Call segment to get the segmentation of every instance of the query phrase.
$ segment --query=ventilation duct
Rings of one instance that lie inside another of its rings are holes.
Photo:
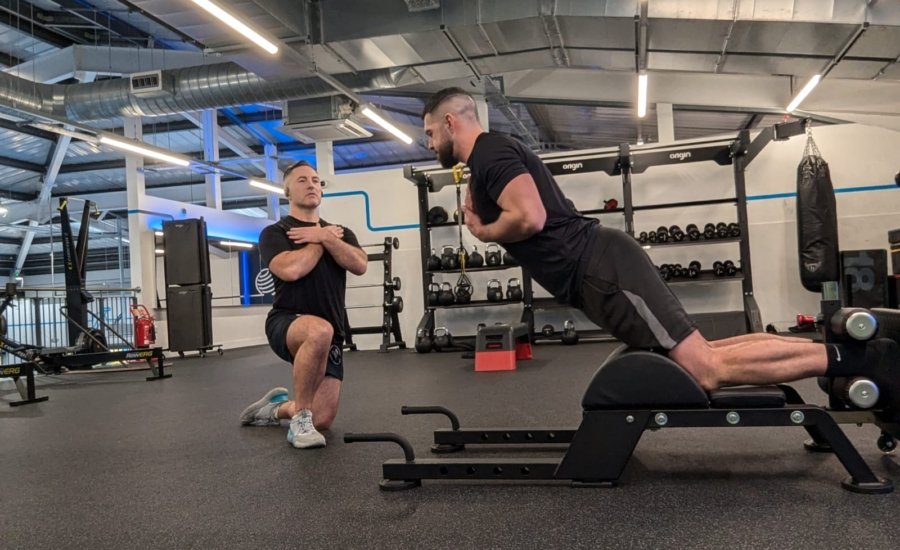
[[[40,84],[0,72],[0,108],[21,109],[54,117],[78,121],[109,119],[125,116],[160,116],[215,108],[294,99],[323,97],[335,95],[337,91],[318,77],[314,76],[276,82],[268,82],[232,63],[219,64],[161,71],[159,81],[164,90],[147,97],[131,93],[132,80],[128,78],[114,79],[82,84]],[[372,70],[332,77],[354,93],[421,83],[409,70],[393,68]]]

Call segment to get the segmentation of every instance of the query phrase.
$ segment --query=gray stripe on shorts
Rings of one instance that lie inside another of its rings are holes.
[[[649,308],[643,298],[626,290],[622,290],[623,293],[629,300],[635,308],[638,314],[645,322],[661,346],[668,350],[673,349],[677,344],[669,334]]]

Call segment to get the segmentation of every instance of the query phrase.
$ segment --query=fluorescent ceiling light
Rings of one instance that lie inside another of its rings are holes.
[[[154,231],[154,235],[157,236],[164,236],[164,233],[161,231]]]
[[[136,141],[123,138],[122,139],[101,135],[99,139],[100,143],[106,145],[131,152],[179,166],[186,167],[190,166],[190,161],[185,158],[163,150],[151,147]]]
[[[386,130],[405,143],[410,144],[412,143],[413,139],[395,126],[368,107],[364,107],[361,112],[371,120]]]
[[[647,109],[647,97],[648,75],[645,73],[639,74],[638,87],[638,117],[643,119],[646,115]]]
[[[208,0],[191,0],[196,4],[247,38],[270,54],[274,54],[278,52],[278,47],[270,41],[229,13],[219,6]]]
[[[164,254],[164,249],[155,249],[155,253],[158,254]]]
[[[787,113],[793,112],[800,104],[818,84],[822,78],[822,74],[815,74],[809,81],[800,91],[789,104],[786,108]]]
[[[4,206],[0,206],[0,216],[1,216],[5,217],[8,213],[8,208],[7,208]]]
[[[248,182],[251,186],[266,190],[271,192],[280,194],[284,196],[284,189],[270,183],[253,178],[249,178]]]
[[[253,248],[253,244],[249,243],[233,241],[220,241],[220,245],[224,246],[233,247],[246,248],[248,249]]]

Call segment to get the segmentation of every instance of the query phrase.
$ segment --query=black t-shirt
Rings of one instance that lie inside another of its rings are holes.
[[[543,230],[523,241],[512,243],[500,243],[529,273],[541,285],[563,303],[572,303],[578,295],[579,262],[586,252],[594,237],[598,220],[583,216],[566,204],[564,195],[547,168],[537,156],[518,141],[499,134],[487,132],[479,135],[467,162],[470,170],[470,188],[474,209],[486,225],[497,220],[502,210],[496,202],[506,185],[518,175],[529,173],[535,182],[547,215]]]
[[[346,278],[346,269],[340,266],[326,250],[312,270],[303,277],[293,282],[282,281],[272,272],[275,288],[274,309],[319,316],[330,322],[333,326],[335,335],[344,335],[344,322]],[[317,225],[324,227],[332,224],[322,220],[317,223],[301,221],[291,216],[286,216],[276,223],[265,227],[260,235],[259,246],[262,263],[266,266],[279,254],[283,252],[301,249],[308,244],[294,244],[287,236],[287,230],[296,227],[312,227]],[[354,233],[348,228],[344,227],[343,241],[359,248],[358,241]]]

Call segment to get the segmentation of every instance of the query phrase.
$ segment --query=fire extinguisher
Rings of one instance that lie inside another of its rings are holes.
[[[134,321],[134,339],[136,348],[146,348],[155,343],[155,329],[154,320],[145,306],[140,304],[131,307],[131,311]]]

